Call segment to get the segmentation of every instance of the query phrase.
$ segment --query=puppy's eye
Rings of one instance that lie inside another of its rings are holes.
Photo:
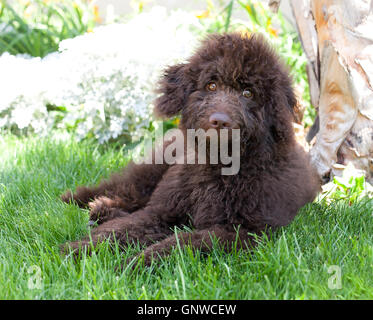
[[[215,82],[211,82],[206,85],[206,90],[211,91],[216,91],[217,89],[217,84]]]
[[[254,95],[252,93],[249,89],[245,89],[242,93],[242,95],[246,98],[250,98]]]

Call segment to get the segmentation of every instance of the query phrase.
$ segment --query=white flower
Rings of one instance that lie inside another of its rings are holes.
[[[101,143],[124,134],[136,134],[136,131],[149,125],[151,110],[151,104],[154,99],[154,88],[163,68],[168,65],[183,60],[191,54],[198,39],[194,31],[201,27],[195,15],[178,10],[168,14],[165,8],[155,7],[150,12],[140,14],[125,24],[113,24],[96,28],[93,32],[62,41],[58,52],[50,54],[43,59],[30,57],[23,55],[12,56],[6,53],[0,56],[0,88],[4,88],[0,96],[0,128],[16,126],[20,129],[28,127],[37,132],[47,132],[59,120],[57,127],[62,128],[76,126],[78,138],[83,138],[92,132]],[[55,110],[47,112],[47,105],[50,109]]]

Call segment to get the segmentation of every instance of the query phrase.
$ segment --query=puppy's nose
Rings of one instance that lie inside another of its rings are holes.
[[[227,114],[218,112],[220,113],[214,113],[210,116],[209,120],[209,124],[211,128],[218,129],[228,129],[232,128],[232,124],[233,124],[231,119]]]

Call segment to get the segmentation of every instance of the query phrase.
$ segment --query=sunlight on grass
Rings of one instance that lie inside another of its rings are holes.
[[[122,264],[141,248],[133,247],[122,253],[117,246],[111,251],[104,242],[101,249],[91,257],[85,257],[75,264],[72,258],[60,256],[59,245],[68,240],[75,240],[88,232],[86,225],[88,220],[87,212],[75,206],[62,203],[58,197],[66,188],[74,188],[79,184],[93,184],[124,166],[128,160],[124,155],[124,150],[113,146],[100,147],[89,141],[77,143],[72,139],[34,138],[16,138],[12,136],[3,136],[0,140],[0,194],[0,298],[5,299],[340,299],[373,298],[373,281],[372,277],[373,257],[373,237],[371,233],[373,226],[372,201],[365,198],[350,205],[347,201],[333,201],[329,205],[323,202],[310,204],[303,208],[293,223],[262,239],[254,253],[235,251],[227,255],[217,247],[208,256],[187,248],[183,251],[176,249],[172,254],[149,267],[138,268],[134,271],[127,267],[120,273],[114,268]],[[329,266],[338,266],[342,273],[342,289],[335,290],[328,288],[328,279],[332,276],[328,272]],[[40,270],[40,288],[33,287],[34,279]]]

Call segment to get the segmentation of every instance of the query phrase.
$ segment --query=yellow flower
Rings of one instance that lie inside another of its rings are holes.
[[[270,35],[271,35],[275,37],[278,37],[278,31],[272,27],[272,21],[270,17],[268,19],[267,17],[266,30]]]
[[[203,19],[209,17],[210,13],[210,11],[208,10],[206,10],[202,12],[201,13],[196,15],[197,18],[199,19]]]
[[[137,12],[142,12],[144,8],[144,6],[149,4],[149,3],[153,1],[154,0],[131,0],[130,3],[130,4],[133,9],[139,11]]]
[[[267,27],[267,32],[273,36],[276,37],[278,37],[278,31],[270,26]]]
[[[93,8],[94,21],[98,23],[101,23],[102,21],[101,17],[100,16],[99,9],[98,5],[94,5]]]

